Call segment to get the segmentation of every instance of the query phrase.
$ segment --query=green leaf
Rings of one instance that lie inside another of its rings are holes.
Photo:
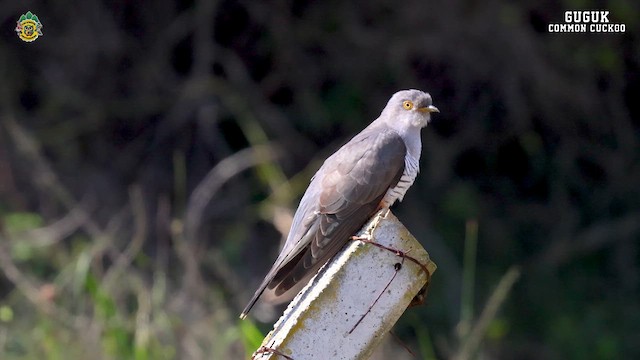
[[[247,319],[239,322],[239,324],[242,340],[244,344],[246,352],[250,354],[261,346],[264,336],[257,327],[252,321]]]
[[[13,319],[14,315],[14,313],[11,307],[4,305],[6,306],[0,306],[0,321],[3,322],[9,322]]]
[[[26,18],[28,19],[32,19],[33,17],[33,15],[29,10],[26,14]]]
[[[108,296],[105,292],[99,291],[96,296],[94,304],[96,312],[103,320],[107,321],[113,318],[117,315],[117,307],[115,303],[112,298]]]
[[[87,273],[85,280],[85,290],[92,297],[95,312],[98,318],[106,322],[115,318],[118,312],[117,305],[112,297],[100,287],[99,279],[91,273]]]
[[[149,348],[146,346],[140,346],[136,345],[133,350],[135,360],[146,360],[150,358],[149,353]]]
[[[5,228],[9,234],[14,234],[40,227],[43,225],[43,220],[41,216],[35,213],[21,212],[14,212],[6,215],[3,220]]]
[[[85,287],[85,291],[90,295],[95,298],[96,294],[98,290],[99,284],[97,280],[94,276],[89,276],[88,274],[85,278],[85,284],[84,282]]]
[[[502,340],[509,332],[509,326],[508,322],[504,319],[497,318],[491,321],[487,329],[487,338],[497,341]]]
[[[29,243],[17,241],[17,242],[13,243],[11,249],[11,254],[13,258],[19,261],[26,261],[32,258],[34,254],[34,249]]]
[[[101,338],[103,347],[106,353],[116,358],[132,358],[132,334],[123,326],[108,326],[105,330]]]
[[[596,353],[598,358],[605,359],[610,359],[621,358],[621,352],[620,350],[621,346],[621,342],[614,336],[610,334],[604,334],[596,340]]]
[[[23,22],[22,21],[26,20],[26,15],[24,14],[22,14],[19,20],[19,22]]]

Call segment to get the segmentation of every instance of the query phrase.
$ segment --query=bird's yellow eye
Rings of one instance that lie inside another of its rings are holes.
[[[405,110],[409,110],[413,109],[414,105],[412,101],[407,100],[403,102],[402,105]]]

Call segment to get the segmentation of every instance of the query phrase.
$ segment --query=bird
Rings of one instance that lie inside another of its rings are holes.
[[[419,161],[422,147],[421,138],[421,129],[427,126],[431,119],[431,113],[439,113],[438,108],[433,105],[430,94],[416,89],[400,90],[392,95],[379,117],[324,161],[322,165],[311,179],[295,213],[289,233],[278,257],[240,316],[244,320],[259,298],[274,305],[290,301],[309,281],[324,264],[329,261],[372,216],[382,209],[387,209],[397,201],[402,201],[406,192],[414,182],[419,171]]]

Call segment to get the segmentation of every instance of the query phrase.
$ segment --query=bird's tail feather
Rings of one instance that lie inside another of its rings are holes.
[[[271,281],[276,272],[272,271],[278,269],[272,269],[268,275],[265,278],[252,297],[240,315],[240,319],[245,319],[246,317],[253,307]]]

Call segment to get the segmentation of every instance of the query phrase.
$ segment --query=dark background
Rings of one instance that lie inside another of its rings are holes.
[[[441,112],[424,132],[420,176],[395,213],[428,250],[438,267],[425,306],[408,310],[393,332],[421,358],[450,358],[461,351],[494,289],[511,266],[518,266],[522,273],[497,314],[490,317],[477,354],[482,359],[627,359],[640,357],[640,191],[640,57],[638,2],[628,1],[527,1],[520,3],[492,1],[181,1],[2,1],[0,16],[0,358],[7,359],[65,358],[206,359],[244,358],[275,320],[266,309],[256,309],[254,317],[263,322],[240,322],[236,317],[277,254],[278,244],[309,178],[330,153],[373,120],[396,90],[415,87],[430,93]],[[548,23],[562,23],[565,9],[609,9],[611,22],[627,24],[625,34],[548,34]],[[17,19],[30,9],[42,22],[44,35],[31,44],[20,41],[14,30]],[[407,351],[391,340],[379,350],[378,358],[411,358]],[[474,249],[473,223],[478,222],[477,253],[464,260],[464,248]],[[463,286],[462,273],[473,275]]]

